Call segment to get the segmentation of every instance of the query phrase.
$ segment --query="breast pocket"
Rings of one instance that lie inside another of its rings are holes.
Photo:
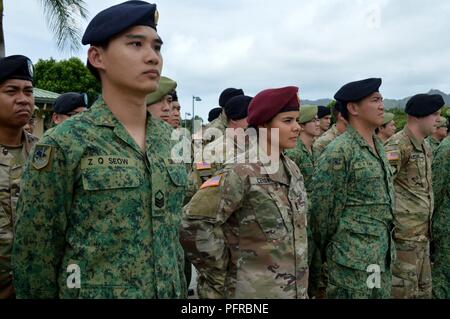
[[[251,197],[253,197],[252,201],[255,208],[255,214],[256,220],[264,234],[267,240],[276,242],[286,240],[289,234],[289,230],[292,230],[292,223],[288,222],[290,218],[290,209],[287,203],[287,198],[284,202],[275,189],[271,189],[275,186],[252,186],[254,192]]]
[[[412,154],[408,167],[407,172],[408,181],[411,186],[421,188],[425,187],[426,165],[425,156],[422,154]]]
[[[186,192],[187,180],[187,172],[185,167],[179,164],[171,164],[166,162],[167,173],[169,177],[169,181],[167,187],[167,207],[170,213],[172,218],[172,222],[179,223],[181,220],[181,215],[184,198]]]
[[[98,168],[92,169],[87,169],[82,172],[82,177],[83,189],[89,191],[99,191],[119,189],[127,189],[139,187],[143,181],[141,174],[137,168],[131,167],[118,167]]]
[[[119,235],[129,236],[136,225],[144,216],[145,205],[143,201],[144,195],[141,187],[144,181],[144,177],[138,168],[130,167],[98,167],[94,169],[87,169],[82,171],[82,186],[85,194],[77,194],[75,204],[80,213],[72,218],[80,218],[79,222],[84,224],[97,232],[108,233]]]

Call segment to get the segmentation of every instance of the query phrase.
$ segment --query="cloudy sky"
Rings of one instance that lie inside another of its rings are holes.
[[[209,109],[217,106],[219,93],[226,87],[243,88],[248,95],[253,95],[266,88],[293,85],[300,86],[300,97],[306,99],[331,98],[340,86],[350,81],[370,77],[383,77],[382,93],[387,98],[401,98],[435,88],[450,94],[450,43],[447,38],[450,31],[450,1],[444,0],[270,0],[162,0],[157,3],[160,14],[158,30],[165,43],[163,49],[164,65],[163,74],[177,80],[183,116],[185,112],[192,113],[192,95],[200,96],[203,101],[195,103],[196,113],[206,119]],[[6,54],[25,54],[35,62],[41,58],[68,59],[70,54],[58,52],[51,34],[46,25],[39,0],[5,0],[4,24],[6,41]],[[91,18],[100,11],[123,0],[86,0]],[[76,55],[85,61],[87,46]],[[88,22],[82,22],[82,30],[86,27]]]

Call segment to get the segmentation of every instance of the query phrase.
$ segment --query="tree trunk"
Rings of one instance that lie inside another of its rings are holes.
[[[3,6],[3,0],[0,0],[0,57],[5,57],[5,42],[3,28]]]

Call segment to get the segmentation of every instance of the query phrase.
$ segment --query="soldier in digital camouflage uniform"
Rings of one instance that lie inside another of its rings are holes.
[[[320,123],[318,117],[318,107],[310,105],[303,105],[301,109],[298,121],[300,125],[300,133],[297,145],[294,149],[287,150],[285,154],[297,164],[303,176],[306,190],[309,198],[311,197],[311,185],[315,164],[315,156],[313,148],[314,139],[321,134]],[[312,238],[311,228],[308,226],[308,264],[310,269],[308,295],[311,297],[316,297],[318,292],[318,288],[322,263],[320,259],[320,253],[317,251]],[[308,209],[308,225],[310,225],[310,213]],[[314,262],[314,266],[312,266],[311,262]]]
[[[341,114],[350,122],[347,131],[330,143],[318,161],[312,183],[311,212],[311,221],[314,239],[322,254],[322,258],[328,267],[328,276],[327,297],[342,299],[391,298],[391,265],[395,255],[391,237],[392,227],[392,206],[394,198],[392,173],[385,155],[383,146],[374,133],[375,128],[382,124],[384,107],[379,89],[382,79],[367,79],[346,84],[336,93],[335,98],[341,102]]]
[[[323,106],[318,106],[318,110],[317,115],[320,122],[320,132],[319,136],[323,135],[326,132],[330,129],[331,121],[332,120],[331,111],[329,107]]]
[[[339,110],[340,108],[340,102],[337,100],[332,112],[333,116],[336,120],[336,124],[335,124],[327,131],[320,136],[315,142],[313,146],[316,157],[320,156],[328,145],[338,136],[345,132],[346,128],[348,124],[346,120],[342,116]]]
[[[446,138],[448,134],[447,123],[447,119],[444,117],[440,117],[438,126],[435,133],[434,133],[425,139],[428,143],[432,151],[433,154],[436,149],[437,149],[442,140]]]
[[[166,123],[152,118],[145,105],[145,95],[157,89],[162,63],[160,50],[162,42],[156,31],[157,16],[156,5],[141,1],[130,1],[108,8],[97,15],[90,23],[83,37],[83,44],[91,44],[88,53],[88,65],[92,73],[102,81],[102,96],[91,109],[59,125],[52,134],[43,139],[36,146],[23,178],[24,191],[19,198],[17,214],[16,237],[13,249],[14,281],[18,298],[185,298],[187,289],[183,273],[184,261],[178,233],[181,218],[180,207],[183,197],[186,174],[185,167],[172,163],[170,156],[171,145],[170,136],[171,129]]]
[[[279,144],[270,146],[279,146],[279,152],[270,153],[274,165],[269,167],[263,165],[269,157],[264,149],[273,149],[254,145],[237,160],[237,164],[226,164],[225,169],[203,184],[201,189],[184,208],[181,236],[182,243],[190,259],[199,272],[198,289],[201,298],[307,298],[308,268],[307,262],[306,203],[306,193],[301,174],[295,163],[282,154],[283,149],[295,147],[299,128],[296,121],[299,111],[298,88],[293,87],[265,90],[257,95],[250,103],[248,121],[251,126],[267,128],[269,136],[272,128],[280,128]],[[274,163],[280,164],[277,170]],[[259,149],[259,157],[255,152]],[[240,161],[247,158],[245,163]]]
[[[449,230],[450,221],[450,137],[444,139],[435,152],[432,166],[433,174],[433,187],[435,199],[435,207],[432,225],[433,241],[432,258],[434,262],[432,268],[432,288],[433,298],[442,299],[450,299],[450,228]]]
[[[440,95],[417,94],[407,102],[405,111],[408,115],[406,127],[388,140],[385,147],[388,158],[394,172],[395,182],[395,193],[396,197],[394,210],[395,236],[395,242],[397,250],[397,260],[393,268],[393,297],[397,299],[426,298],[431,298],[432,288],[430,257],[431,222],[434,205],[432,183],[432,152],[424,139],[435,131],[439,120],[440,109],[444,106],[444,101]]]
[[[11,255],[14,234],[13,227],[16,217],[16,206],[20,190],[20,181],[26,161],[32,146],[38,139],[28,133],[22,128],[28,122],[32,115],[34,103],[33,90],[33,67],[31,62],[26,56],[16,55],[0,59],[0,186],[0,299],[15,297],[12,274]]]

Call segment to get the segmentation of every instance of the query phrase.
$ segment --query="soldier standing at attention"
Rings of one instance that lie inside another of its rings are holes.
[[[445,138],[435,152],[432,166],[433,174],[433,187],[435,199],[435,207],[432,225],[433,238],[432,243],[434,248],[432,251],[433,266],[432,267],[432,286],[433,298],[442,299],[450,299],[450,212],[450,144],[450,138]]]
[[[176,82],[169,78],[162,76],[160,80],[158,90],[148,95],[146,99],[147,108],[151,115],[155,118],[162,120],[170,125],[171,114],[172,104],[172,96],[171,94],[177,86]]]
[[[16,229],[17,233],[13,249],[14,283],[19,298],[185,298],[187,289],[183,272],[184,262],[178,232],[181,219],[180,205],[183,199],[186,172],[184,166],[171,162],[171,128],[166,124],[154,119],[147,110],[145,101],[147,94],[157,90],[162,67],[161,40],[156,31],[157,17],[156,5],[141,1],[129,1],[109,8],[96,15],[88,26],[81,42],[91,45],[88,51],[88,66],[93,74],[101,80],[102,96],[89,110],[57,126],[53,133],[43,139],[36,145],[23,179],[26,192],[19,197]]]
[[[349,123],[346,133],[336,138],[326,149],[318,161],[312,183],[311,218],[313,237],[322,255],[322,260],[328,264],[328,283],[326,291],[328,298],[351,299],[391,298],[391,267],[393,250],[391,241],[392,221],[392,206],[394,198],[392,173],[384,151],[384,147],[374,133],[375,129],[382,124],[384,110],[383,99],[379,91],[382,79],[372,78],[346,84],[335,94],[335,99],[341,102],[341,114]]]
[[[170,115],[170,119],[168,123],[172,126],[173,129],[179,129],[181,125],[181,114],[180,116],[181,107],[178,98],[177,92],[175,90],[170,93],[172,99]]]
[[[438,125],[436,130],[433,134],[426,138],[427,143],[428,142],[431,149],[433,153],[438,147],[442,140],[446,138],[448,134],[447,121],[448,120],[444,117],[440,117]]]
[[[184,208],[181,239],[190,259],[199,272],[198,289],[200,298],[307,298],[308,274],[306,220],[306,193],[300,171],[293,161],[283,155],[283,151],[295,147],[299,129],[297,121],[300,105],[296,87],[265,90],[256,95],[250,104],[248,114],[248,122],[253,128],[267,128],[267,136],[259,132],[259,146],[255,143],[234,163],[226,164],[225,168],[211,179],[204,183],[201,188]],[[270,169],[262,165],[270,158],[274,165],[279,164],[278,169]],[[275,134],[279,131],[279,141],[272,145],[271,133]],[[278,151],[265,151],[278,147]],[[255,155],[259,149],[259,158]]]
[[[316,157],[317,158],[320,156],[328,145],[329,144],[340,135],[345,132],[348,124],[347,120],[343,117],[340,111],[340,103],[341,102],[337,101],[333,108],[332,112],[336,122],[331,128],[322,135],[315,141],[313,146]]]
[[[383,124],[379,127],[375,131],[379,139],[384,143],[392,136],[396,133],[396,128],[394,120],[394,115],[393,113],[385,112],[384,115]]]
[[[325,106],[318,106],[318,110],[317,114],[318,118],[320,121],[320,134],[319,136],[323,135],[325,132],[329,130],[331,123],[331,109]]]
[[[236,96],[244,95],[244,91],[241,89],[231,88],[227,88],[220,94],[219,99],[219,105],[222,109],[220,115],[210,123],[206,127],[205,133],[208,132],[208,129],[217,129],[209,133],[213,135],[206,135],[206,137],[204,133],[203,140],[204,138],[203,144],[206,145],[219,137],[219,136],[214,136],[220,132],[221,132],[220,136],[223,135],[227,127],[228,119],[226,115],[224,110],[225,106],[230,99]]]
[[[16,55],[0,59],[0,299],[15,298],[12,276],[11,255],[14,234],[13,228],[16,217],[16,206],[20,190],[20,181],[26,161],[33,145],[38,139],[24,131],[23,127],[31,118],[34,106],[33,85],[33,65],[26,56]]]
[[[439,122],[440,110],[444,105],[444,99],[439,95],[418,94],[412,97],[407,103],[405,111],[408,115],[406,127],[387,141],[385,146],[387,155],[394,172],[395,200],[394,216],[395,230],[394,235],[397,252],[397,258],[393,270],[393,298],[400,299],[432,298],[432,285],[430,263],[430,253],[431,223],[434,206],[432,183],[432,153],[425,138],[435,132]]]
[[[60,95],[54,102],[53,107],[52,122],[56,125],[45,131],[45,135],[52,134],[50,133],[54,131],[55,127],[71,117],[87,110],[88,102],[88,98],[86,94],[82,94],[71,92]]]
[[[300,125],[300,133],[296,148],[292,149],[286,151],[286,155],[297,164],[303,176],[306,190],[309,199],[311,195],[311,185],[315,164],[315,155],[312,147],[314,140],[320,133],[320,123],[318,117],[318,106],[306,105],[301,107],[300,114],[298,121]],[[313,297],[317,295],[317,285],[318,285],[321,268],[320,254],[318,254],[312,238],[311,230],[308,226],[308,263],[310,271],[308,296]],[[308,218],[308,225],[310,225],[310,214],[308,210],[307,214]],[[314,267],[310,267],[314,257],[316,266]]]

